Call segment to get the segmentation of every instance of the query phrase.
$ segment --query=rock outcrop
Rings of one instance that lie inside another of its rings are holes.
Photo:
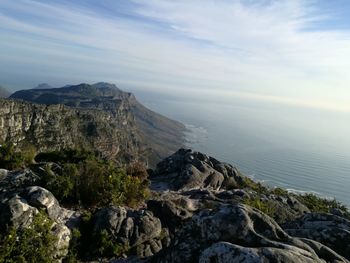
[[[275,221],[259,211],[250,207],[241,204],[233,205],[224,204],[213,210],[202,210],[192,218],[175,237],[171,246],[160,253],[151,260],[157,262],[282,262],[347,262],[346,259],[340,256],[335,252],[323,245],[314,241],[305,241],[301,239],[289,236]]]
[[[157,262],[161,263],[192,262],[208,263],[213,262],[225,263],[230,262],[292,262],[296,263],[307,262],[349,262],[350,223],[341,210],[333,209],[334,214],[326,213],[313,213],[293,195],[284,192],[281,196],[275,191],[259,190],[259,185],[250,181],[234,167],[201,153],[184,149],[180,150],[160,163],[150,177],[153,191],[148,200],[137,209],[120,206],[114,206],[91,209],[92,215],[86,222],[81,213],[62,208],[55,197],[48,191],[38,185],[47,165],[51,170],[59,169],[58,165],[53,163],[39,164],[23,171],[12,172],[0,169],[0,229],[10,226],[24,228],[31,224],[33,217],[41,210],[53,221],[52,231],[57,237],[57,249],[54,257],[60,261],[67,253],[67,249],[73,230],[85,225],[83,235],[87,235],[88,248],[84,260],[97,260],[109,262]],[[111,246],[118,251],[106,256],[96,253],[94,245],[103,243],[105,247]],[[246,204],[246,200],[258,200],[258,209]],[[266,202],[275,209],[273,214],[262,206]],[[102,232],[104,240],[100,240]],[[281,217],[280,213],[287,214]]]
[[[187,149],[181,149],[169,157],[157,164],[157,168],[152,176],[153,182],[152,188],[162,190],[169,189],[178,191],[179,190],[185,190],[205,188],[216,190],[223,188],[231,187],[232,188],[242,183],[243,179],[239,174],[236,168],[231,165],[219,162],[219,161],[202,153],[197,152]]]
[[[293,221],[285,223],[283,227],[287,233],[293,236],[310,239],[317,241],[331,248],[338,253],[346,258],[350,258],[350,221],[347,219],[337,215],[322,213],[308,213],[303,216]]]
[[[134,211],[125,209],[124,207],[113,207],[109,208],[103,208],[96,213],[93,219],[93,232],[98,233],[105,230],[115,239],[112,241],[124,247],[126,247],[140,258],[152,256],[161,250],[163,246],[167,246],[169,242],[167,234],[167,230],[162,228],[161,221],[149,211],[145,210]]]
[[[139,103],[132,93],[124,92],[112,84],[100,82],[92,85],[86,84],[82,84],[57,88],[34,89],[18,91],[11,95],[11,99],[18,99],[40,104],[52,105],[55,104],[62,104],[73,108],[95,110],[103,111],[108,116],[112,116],[109,121],[119,126],[111,130],[109,126],[105,128],[113,134],[127,135],[132,127],[137,129],[139,140],[134,141],[127,137],[122,138],[125,144],[137,145],[141,148],[138,154],[146,158],[150,165],[154,165],[162,159],[172,153],[184,144],[183,133],[185,129],[184,125],[176,121],[167,118],[157,113],[150,110]],[[89,129],[92,132],[101,125],[92,125]],[[123,125],[127,125],[126,129]]]

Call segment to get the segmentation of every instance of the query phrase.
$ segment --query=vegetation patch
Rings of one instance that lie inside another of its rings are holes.
[[[53,223],[42,211],[35,216],[32,223],[29,227],[22,229],[16,229],[13,227],[9,228],[6,232],[0,234],[0,263],[28,262],[29,263],[45,263],[56,262],[53,257],[57,239],[51,231],[51,228]]]
[[[338,201],[335,199],[331,199],[323,198],[319,197],[314,194],[310,193],[306,193],[308,194],[298,195],[294,195],[298,200],[310,209],[310,211],[315,212],[323,212],[327,213],[331,212],[332,209],[338,209],[340,210],[344,213],[346,217],[350,218],[350,214],[346,206],[342,204]]]
[[[46,171],[42,177],[42,186],[50,191],[62,202],[87,206],[95,206],[97,207],[109,205],[127,205],[133,207],[137,206],[149,196],[149,187],[148,175],[145,167],[140,164],[131,165],[124,169],[118,167],[112,162],[100,159],[93,154],[88,152],[84,152],[80,155],[75,151],[70,150],[66,152],[57,152],[41,154],[36,160],[55,161],[60,165],[61,169],[53,172],[48,165]]]
[[[36,152],[36,150],[34,146],[28,143],[25,143],[21,148],[23,149],[20,151],[15,151],[15,148],[16,149],[14,145],[10,143],[5,143],[0,145],[0,168],[10,170],[14,170],[26,167],[27,166],[33,162]]]
[[[243,200],[244,205],[245,204],[248,205],[257,209],[269,216],[273,218],[277,217],[276,216],[276,205],[272,201],[266,200],[262,200],[259,198],[255,198],[249,199],[251,198],[247,198]]]

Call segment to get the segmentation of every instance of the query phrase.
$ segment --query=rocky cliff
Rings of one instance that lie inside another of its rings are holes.
[[[140,149],[140,140],[134,118],[129,109],[129,105],[123,101],[119,101],[119,104],[114,103],[114,113],[96,109],[73,108],[62,105],[41,105],[21,101],[0,99],[0,141],[15,143],[19,149],[28,145],[34,146],[37,151],[47,151],[58,150],[66,148],[79,148],[96,151],[107,157],[129,160],[138,156]]]
[[[117,118],[112,122],[115,124],[119,123],[119,128],[124,122],[129,123],[128,129],[135,123],[139,138],[138,142],[140,147],[139,154],[147,159],[152,166],[161,159],[174,152],[183,145],[184,140],[183,133],[185,129],[184,125],[178,122],[165,117],[148,109],[138,102],[134,95],[128,92],[124,92],[112,84],[106,83],[97,83],[93,85],[83,84],[59,88],[35,89],[18,91],[11,95],[12,99],[28,101],[40,104],[50,105],[61,104],[77,109],[99,110],[101,112],[105,112],[110,116],[114,116]],[[126,134],[130,131],[119,129],[119,131]],[[125,143],[134,144],[134,141],[126,140]]]

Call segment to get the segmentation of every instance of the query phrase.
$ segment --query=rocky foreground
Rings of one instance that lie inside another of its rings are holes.
[[[342,207],[329,207],[328,211],[320,212],[303,199],[280,189],[268,189],[244,176],[232,165],[226,164],[204,154],[185,149],[181,149],[174,154],[159,163],[154,171],[150,171],[151,194],[144,204],[136,209],[120,206],[114,206],[91,209],[89,221],[90,233],[107,233],[110,244],[117,244],[118,256],[102,257],[87,256],[78,261],[129,262],[271,262],[348,262],[350,258],[350,223],[346,209]],[[54,164],[48,171],[47,164],[41,163],[33,170],[14,171],[0,170],[0,230],[10,226],[23,229],[32,223],[35,214],[42,210],[53,223],[51,230],[57,238],[53,257],[55,261],[64,261],[74,240],[74,231],[87,225],[83,209],[62,207],[52,193],[38,185],[42,173],[49,172],[55,174]],[[88,243],[94,244],[94,234]]]

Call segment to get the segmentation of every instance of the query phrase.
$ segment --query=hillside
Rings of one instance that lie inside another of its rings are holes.
[[[151,165],[168,155],[172,153],[182,146],[184,141],[183,134],[185,130],[184,125],[176,121],[167,118],[148,109],[138,102],[134,95],[131,93],[124,92],[112,84],[100,82],[93,85],[85,84],[66,86],[61,88],[39,89],[24,90],[18,91],[11,95],[11,99],[19,99],[41,104],[62,104],[75,108],[96,109],[104,111],[114,115],[123,114],[131,114],[135,120],[143,146],[143,155],[147,157]],[[121,103],[128,107],[118,107]]]

